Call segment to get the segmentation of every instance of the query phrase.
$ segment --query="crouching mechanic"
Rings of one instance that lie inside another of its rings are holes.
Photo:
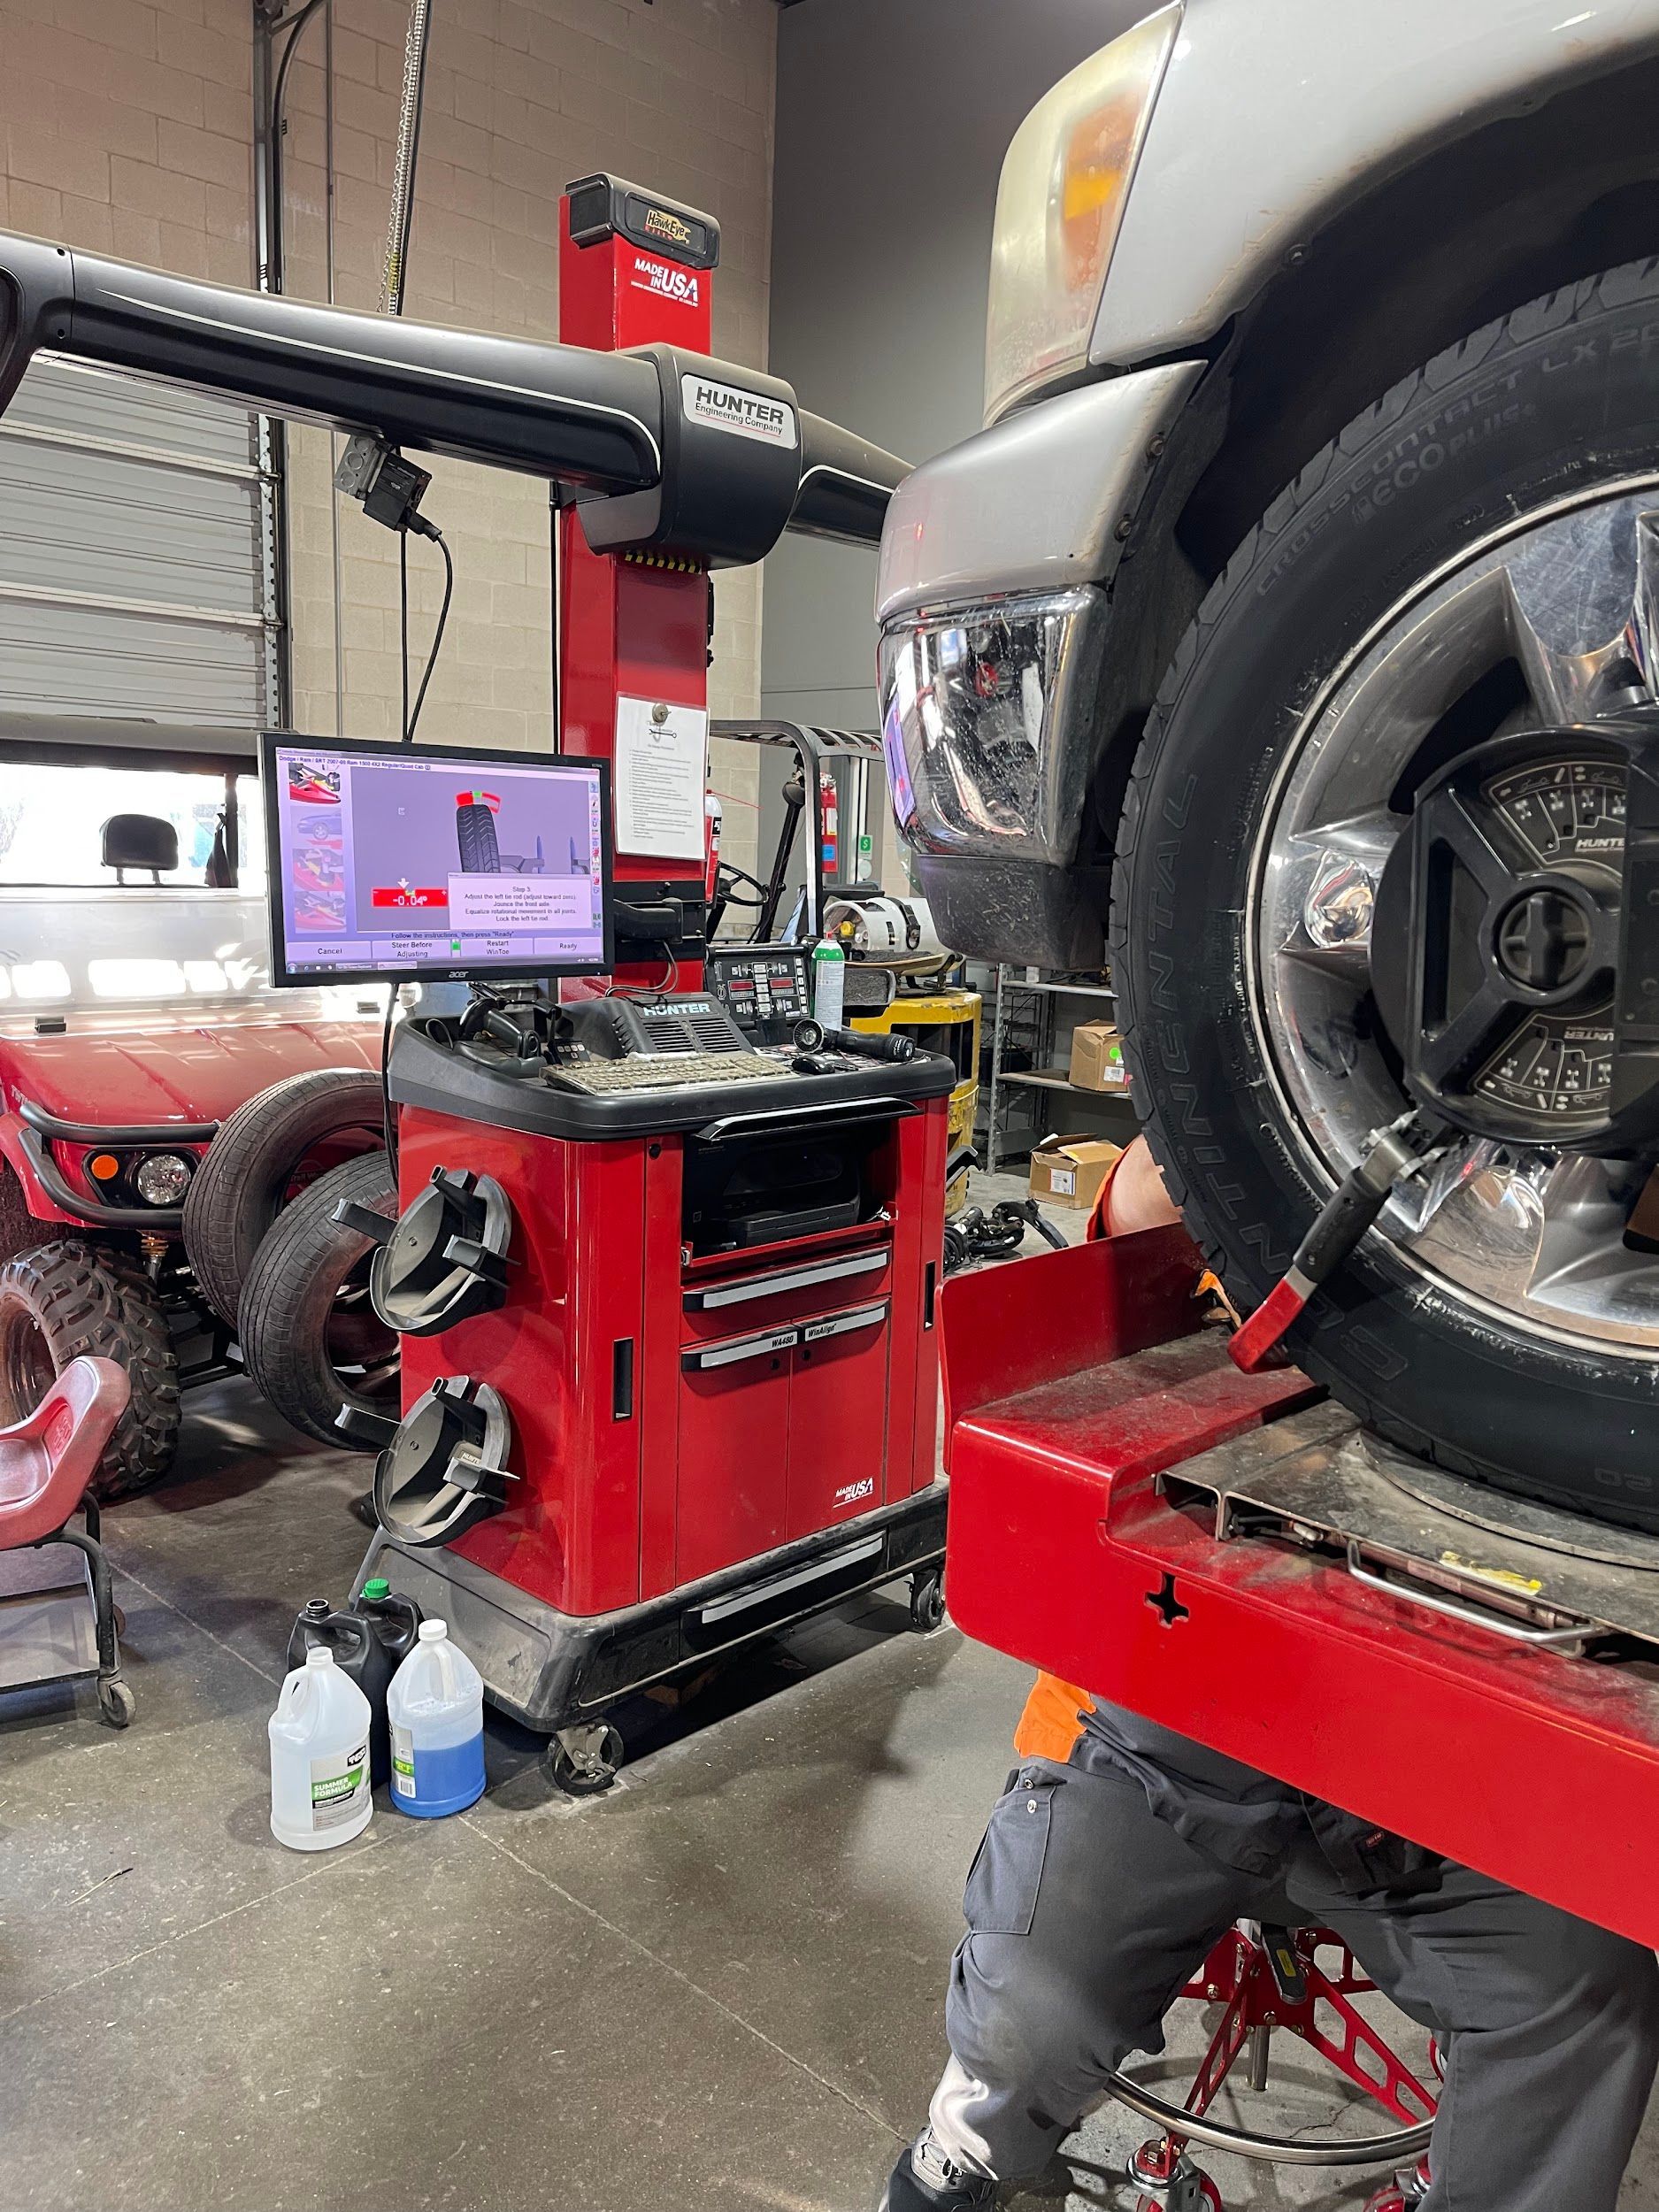
[[[1659,1966],[1651,1952],[1397,1838],[1047,1675],[1033,1688],[1014,1740],[1019,1763],[995,1809],[966,1886],[967,1934],[954,1959],[944,2016],[950,2055],[920,2139],[902,2155],[887,2184],[884,2212],[972,2212],[996,2202],[999,2185],[1036,2178],[1129,2052],[1160,2053],[1163,2015],[1212,1945],[1236,1919],[1329,1927],[1400,2008],[1440,2037],[1448,2062],[1422,2212],[1611,2212],[1659,2062]],[[1102,1201],[1101,1225],[1113,1233],[1176,1219],[1142,1140],[1126,1152]]]

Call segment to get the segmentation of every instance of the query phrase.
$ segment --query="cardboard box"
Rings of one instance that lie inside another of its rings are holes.
[[[1123,1148],[1087,1133],[1070,1135],[1049,1135],[1033,1150],[1030,1157],[1029,1187],[1033,1198],[1054,1204],[1079,1208],[1092,1207],[1113,1163],[1119,1156]]]
[[[1073,1087],[1094,1091],[1119,1091],[1127,1088],[1128,1076],[1123,1059],[1121,1041],[1114,1025],[1100,1020],[1078,1025],[1073,1033],[1068,1077]]]

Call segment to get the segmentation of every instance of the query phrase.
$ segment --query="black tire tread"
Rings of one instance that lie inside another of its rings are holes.
[[[0,1296],[11,1292],[30,1306],[47,1338],[58,1372],[81,1355],[108,1358],[128,1374],[131,1395],[89,1487],[102,1503],[137,1494],[160,1479],[173,1464],[181,1419],[177,1363],[165,1315],[141,1267],[124,1253],[66,1240],[25,1251],[0,1267]]]
[[[383,1112],[377,1074],[363,1068],[314,1070],[280,1079],[243,1103],[225,1121],[186,1193],[182,1223],[183,1241],[204,1299],[221,1320],[234,1328],[243,1285],[263,1238],[276,1217],[287,1183],[306,1151],[332,1135],[355,1127],[380,1131]]]
[[[1545,332],[1558,331],[1597,311],[1659,298],[1659,255],[1580,280],[1494,319],[1402,379],[1351,422],[1297,473],[1253,526],[1209,590],[1174,654],[1149,712],[1131,770],[1115,841],[1108,934],[1118,1019],[1133,1096],[1148,1096],[1149,1073],[1141,1044],[1129,941],[1129,877],[1148,793],[1169,730],[1208,637],[1317,497],[1335,464],[1358,459],[1384,440],[1421,393],[1439,391],[1474,367],[1494,364]],[[1319,1356],[1317,1347],[1299,1337],[1297,1362],[1386,1440],[1453,1474],[1490,1483],[1494,1471],[1395,1416]],[[1179,1171],[1155,1118],[1141,1124],[1171,1200],[1210,1267],[1243,1311],[1254,1307],[1255,1295]],[[1506,1470],[1502,1486],[1524,1489],[1524,1480]],[[1559,1504],[1559,1494],[1542,1490],[1534,1494]]]
[[[395,1218],[398,1203],[392,1173],[383,1150],[346,1161],[322,1176],[282,1212],[260,1245],[243,1289],[237,1331],[248,1374],[274,1409],[303,1435],[339,1448],[360,1448],[334,1428],[335,1417],[350,1399],[320,1348],[296,1325],[307,1295],[325,1270],[336,1286],[369,1248],[370,1240],[332,1221],[334,1208],[342,1198]]]

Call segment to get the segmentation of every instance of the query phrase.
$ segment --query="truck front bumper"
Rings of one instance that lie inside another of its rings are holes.
[[[893,803],[944,943],[974,957],[1094,966],[1102,958],[1101,902],[1079,872],[1083,822],[1109,729],[1101,708],[1107,656],[1115,649],[1110,587],[1167,436],[1202,372],[1201,363],[1179,363],[1126,376],[1040,403],[918,469],[895,493],[884,529],[878,602],[884,739]]]

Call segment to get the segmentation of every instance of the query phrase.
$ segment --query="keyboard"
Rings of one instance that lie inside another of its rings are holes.
[[[641,1054],[553,1066],[545,1070],[545,1079],[553,1086],[595,1094],[607,1094],[691,1086],[708,1086],[786,1077],[792,1072],[787,1064],[745,1050]]]

